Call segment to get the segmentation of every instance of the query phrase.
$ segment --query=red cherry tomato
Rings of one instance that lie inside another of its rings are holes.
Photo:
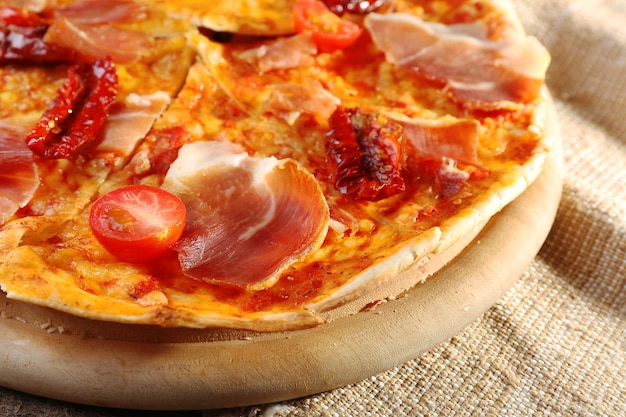
[[[297,32],[301,33],[306,31],[311,32],[314,41],[320,52],[331,52],[346,48],[355,42],[361,34],[362,30],[359,26],[354,23],[344,19],[331,12],[321,0],[297,0],[293,7],[293,14],[294,24]]]
[[[186,209],[184,203],[176,196],[160,188],[143,185],[131,185],[116,189],[104,195],[95,201],[91,209],[89,221],[92,231],[100,243],[111,253],[121,260],[132,262],[146,262],[160,257],[171,251],[170,246],[178,240],[182,234],[186,223]]]

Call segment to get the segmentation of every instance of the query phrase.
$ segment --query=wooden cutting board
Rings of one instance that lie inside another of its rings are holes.
[[[457,250],[434,259],[430,267],[434,275],[401,296],[370,309],[341,310],[341,316],[320,327],[293,332],[264,334],[234,331],[173,329],[94,322],[39,307],[8,300],[0,293],[0,385],[38,395],[77,403],[120,408],[153,409],[203,409],[250,405],[295,398],[328,390],[364,379],[402,364],[455,335],[489,309],[515,282],[536,255],[548,234],[557,211],[562,187],[562,157],[559,139],[549,157],[544,171],[525,193],[495,216],[470,243],[462,241]],[[424,274],[424,265],[417,265],[401,275]],[[551,134],[558,138],[557,127]]]

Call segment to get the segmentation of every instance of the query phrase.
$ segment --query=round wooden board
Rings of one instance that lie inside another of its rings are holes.
[[[242,332],[221,333],[213,331],[164,329],[93,322],[65,317],[70,326],[83,326],[87,329],[77,334],[64,331],[57,323],[48,323],[37,318],[56,313],[49,310],[8,300],[0,293],[0,305],[4,308],[0,323],[0,385],[45,397],[86,404],[120,408],[147,409],[204,409],[251,405],[301,397],[353,383],[397,366],[455,335],[486,311],[512,286],[538,252],[552,225],[559,203],[562,185],[562,157],[556,123],[550,123],[554,129],[555,146],[540,177],[517,199],[495,216],[469,245],[425,282],[414,287],[401,297],[381,304],[372,309],[343,317],[316,328],[283,333],[258,334]],[[89,325],[100,330],[89,333]],[[416,269],[409,269],[405,274],[416,273]]]

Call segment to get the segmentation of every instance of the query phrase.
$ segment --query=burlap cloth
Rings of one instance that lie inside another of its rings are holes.
[[[553,228],[542,250],[513,288],[485,314],[462,332],[418,358],[387,372],[339,389],[293,401],[235,409],[176,413],[142,413],[82,406],[39,398],[0,388],[0,414],[7,416],[106,416],[139,415],[254,416],[434,416],[469,415],[502,416],[626,416],[626,0],[516,0],[515,4],[527,31],[540,39],[551,52],[553,59],[547,79],[555,100],[561,125],[566,172],[562,202]]]

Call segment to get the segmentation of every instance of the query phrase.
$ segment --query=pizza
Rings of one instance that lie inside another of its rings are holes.
[[[551,56],[535,38],[526,35],[509,2],[492,0],[231,0],[227,1],[169,0],[4,1],[0,14],[0,288],[7,299],[42,306],[90,320],[169,327],[284,331],[323,325],[327,313],[376,290],[413,265],[427,265],[433,254],[444,253],[473,234],[528,187],[541,171],[552,142],[544,121],[549,98],[543,81]],[[410,286],[426,278],[417,275]]]

